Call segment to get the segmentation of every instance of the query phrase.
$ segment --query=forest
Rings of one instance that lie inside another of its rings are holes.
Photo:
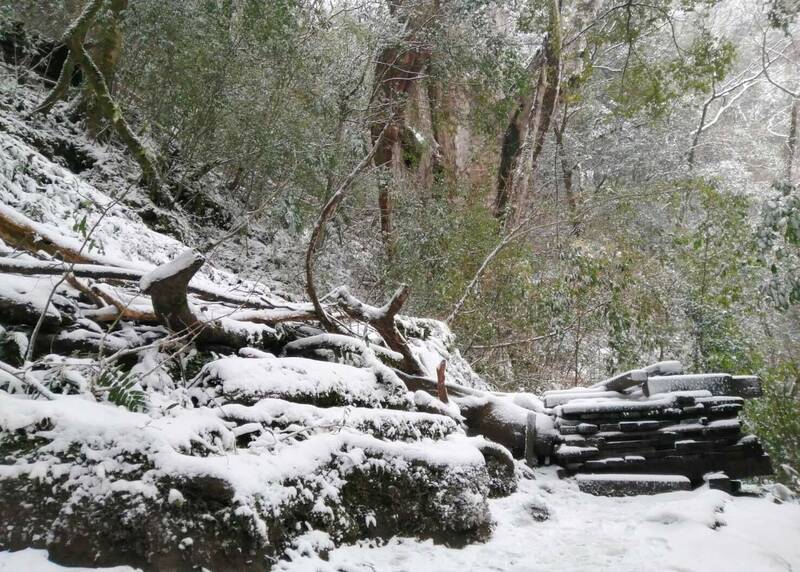
[[[554,512],[580,510],[581,499],[568,488],[558,508],[532,483],[532,467],[558,465],[569,474],[642,461],[655,473],[679,473],[693,489],[720,469],[795,510],[800,489],[800,88],[800,4],[787,0],[0,0],[0,458],[0,518],[16,523],[0,536],[0,550],[46,549],[59,565],[171,568],[357,570],[359,541],[377,537],[372,569],[413,569],[426,561],[395,534],[460,546],[505,537],[499,551],[512,551],[513,495],[528,494],[525,531]],[[703,568],[676,562],[674,570],[726,570],[757,552],[725,540]],[[565,570],[663,570],[645,559],[574,561]],[[676,496],[675,512],[707,532],[703,503]],[[666,448],[696,457],[695,468],[663,461]],[[800,513],[762,514],[777,528]],[[89,524],[77,522],[84,499],[93,498]],[[572,554],[556,529],[554,558]],[[799,552],[773,549],[788,564],[800,565]],[[613,441],[626,431],[643,432],[636,444]],[[133,536],[135,546],[118,552],[108,548]],[[684,439],[702,421],[703,442]],[[124,531],[153,526],[147,539]],[[669,518],[651,514],[644,529]],[[632,413],[624,399],[650,408]],[[194,532],[173,538],[176,525]]]

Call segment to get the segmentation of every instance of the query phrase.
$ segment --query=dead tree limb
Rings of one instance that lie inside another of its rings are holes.
[[[146,323],[159,322],[159,319],[155,313],[137,309],[129,303],[125,303],[114,295],[109,288],[95,283],[90,289],[97,297],[107,304],[113,307],[118,311],[120,319]]]
[[[67,273],[66,280],[68,284],[80,292],[85,296],[100,309],[105,308],[107,304],[97,293],[93,291],[90,284],[85,284],[81,281],[72,273]]]
[[[414,355],[407,341],[396,326],[395,318],[410,294],[407,285],[402,285],[385,305],[379,308],[365,304],[350,294],[349,290],[345,287],[341,287],[333,291],[329,297],[352,319],[365,323],[374,328],[382,337],[390,349],[401,354],[404,371],[413,375],[425,375],[426,371]]]
[[[339,185],[337,189],[324,206],[314,227],[306,253],[305,263],[306,283],[306,291],[321,324],[329,332],[338,333],[339,330],[326,313],[319,300],[314,281],[314,268],[315,256],[327,221],[331,219],[358,175],[370,164],[388,128],[384,127],[384,129],[375,140],[369,152],[365,156]]]

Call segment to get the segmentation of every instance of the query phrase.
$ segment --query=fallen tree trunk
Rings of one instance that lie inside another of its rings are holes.
[[[92,263],[70,265],[57,260],[46,261],[34,260],[23,260],[5,257],[0,257],[0,272],[31,276],[36,275],[61,275],[68,272],[78,278],[138,281],[148,272],[146,271]],[[252,308],[268,310],[285,310],[287,315],[296,316],[288,319],[304,319],[300,316],[311,316],[310,312],[288,308],[279,308],[275,305],[243,295],[221,292],[213,288],[195,285],[187,285],[187,291],[197,295],[209,301],[223,302]],[[65,260],[71,258],[68,251],[64,251],[63,247],[56,247],[50,254],[66,255]],[[30,251],[43,250],[48,252],[47,248],[25,247],[15,242],[14,245]],[[0,237],[5,239],[2,235],[2,229],[3,217],[0,211]],[[259,321],[254,317],[241,317],[236,319]],[[81,256],[82,260],[93,262],[92,258]]]
[[[528,414],[532,411],[513,402],[511,398],[497,395],[487,392],[450,383],[444,383],[449,400],[456,404],[459,408],[470,433],[481,435],[508,448],[515,457],[522,458],[525,454],[525,438]],[[438,398],[440,385],[438,380],[422,376],[409,375],[403,372],[394,370],[410,391],[423,391]]]

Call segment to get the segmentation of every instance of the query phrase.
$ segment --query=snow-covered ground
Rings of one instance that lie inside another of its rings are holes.
[[[365,543],[332,550],[327,563],[314,554],[298,555],[280,569],[293,572],[376,571],[412,571],[427,570],[463,572],[467,570],[593,572],[611,570],[618,572],[677,571],[717,572],[751,571],[756,572],[800,570],[800,505],[793,503],[776,504],[768,498],[731,497],[725,493],[704,488],[693,491],[624,498],[595,497],[579,492],[573,481],[559,481],[548,469],[535,480],[521,481],[518,493],[489,502],[497,524],[489,541],[459,549],[407,539],[396,539],[379,548]]]
[[[800,570],[800,505],[794,502],[778,504],[771,498],[732,497],[722,492],[705,489],[648,496],[616,498],[596,497],[579,492],[573,481],[559,481],[549,469],[537,472],[537,479],[522,481],[518,492],[508,497],[489,501],[496,525],[489,541],[461,548],[450,548],[427,541],[398,538],[381,547],[367,542],[332,550],[325,561],[314,549],[328,545],[324,534],[312,533],[301,538],[287,555],[292,559],[278,566],[282,572],[441,571],[541,571],[594,572],[598,571],[633,572],[662,571],[690,572],[760,572]],[[44,572],[85,569],[63,568],[49,562],[45,551],[27,550],[17,553],[0,553],[0,571]],[[126,567],[101,569],[121,572],[134,570]]]

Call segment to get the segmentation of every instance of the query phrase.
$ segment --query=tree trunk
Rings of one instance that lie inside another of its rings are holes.
[[[377,103],[379,115],[370,128],[374,145],[380,133],[385,133],[374,156],[374,166],[389,169],[402,167],[403,143],[402,136],[405,129],[407,102],[413,86],[420,78],[430,59],[430,47],[418,38],[419,30],[429,21],[431,8],[425,3],[417,4],[398,0],[390,2],[390,10],[405,26],[408,31],[402,43],[385,47],[378,56],[373,89],[373,103]],[[381,234],[388,256],[392,255],[393,226],[391,186],[389,177],[384,175],[380,179],[378,200]]]
[[[536,87],[530,94],[521,98],[505,132],[502,148],[494,210],[495,216],[504,219],[506,226],[514,224],[524,211],[534,176],[538,166],[538,161],[558,98],[561,68],[561,31],[560,8],[558,0],[551,0],[549,10],[548,31],[542,48],[529,67],[531,73],[536,75]]]
[[[123,12],[128,8],[128,0],[110,0],[107,10],[99,16],[96,28],[95,41],[91,51],[94,60],[108,87],[110,93],[114,92],[115,77],[123,42],[122,31],[122,22]],[[87,127],[94,138],[98,138],[103,133],[104,119],[103,111],[97,101],[94,93],[87,89],[83,94],[87,120]]]
[[[787,144],[787,155],[785,175],[786,182],[792,186],[795,182],[795,178],[794,174],[795,166],[795,158],[797,150],[798,126],[798,116],[800,113],[800,99],[793,98],[792,102],[789,134]]]

